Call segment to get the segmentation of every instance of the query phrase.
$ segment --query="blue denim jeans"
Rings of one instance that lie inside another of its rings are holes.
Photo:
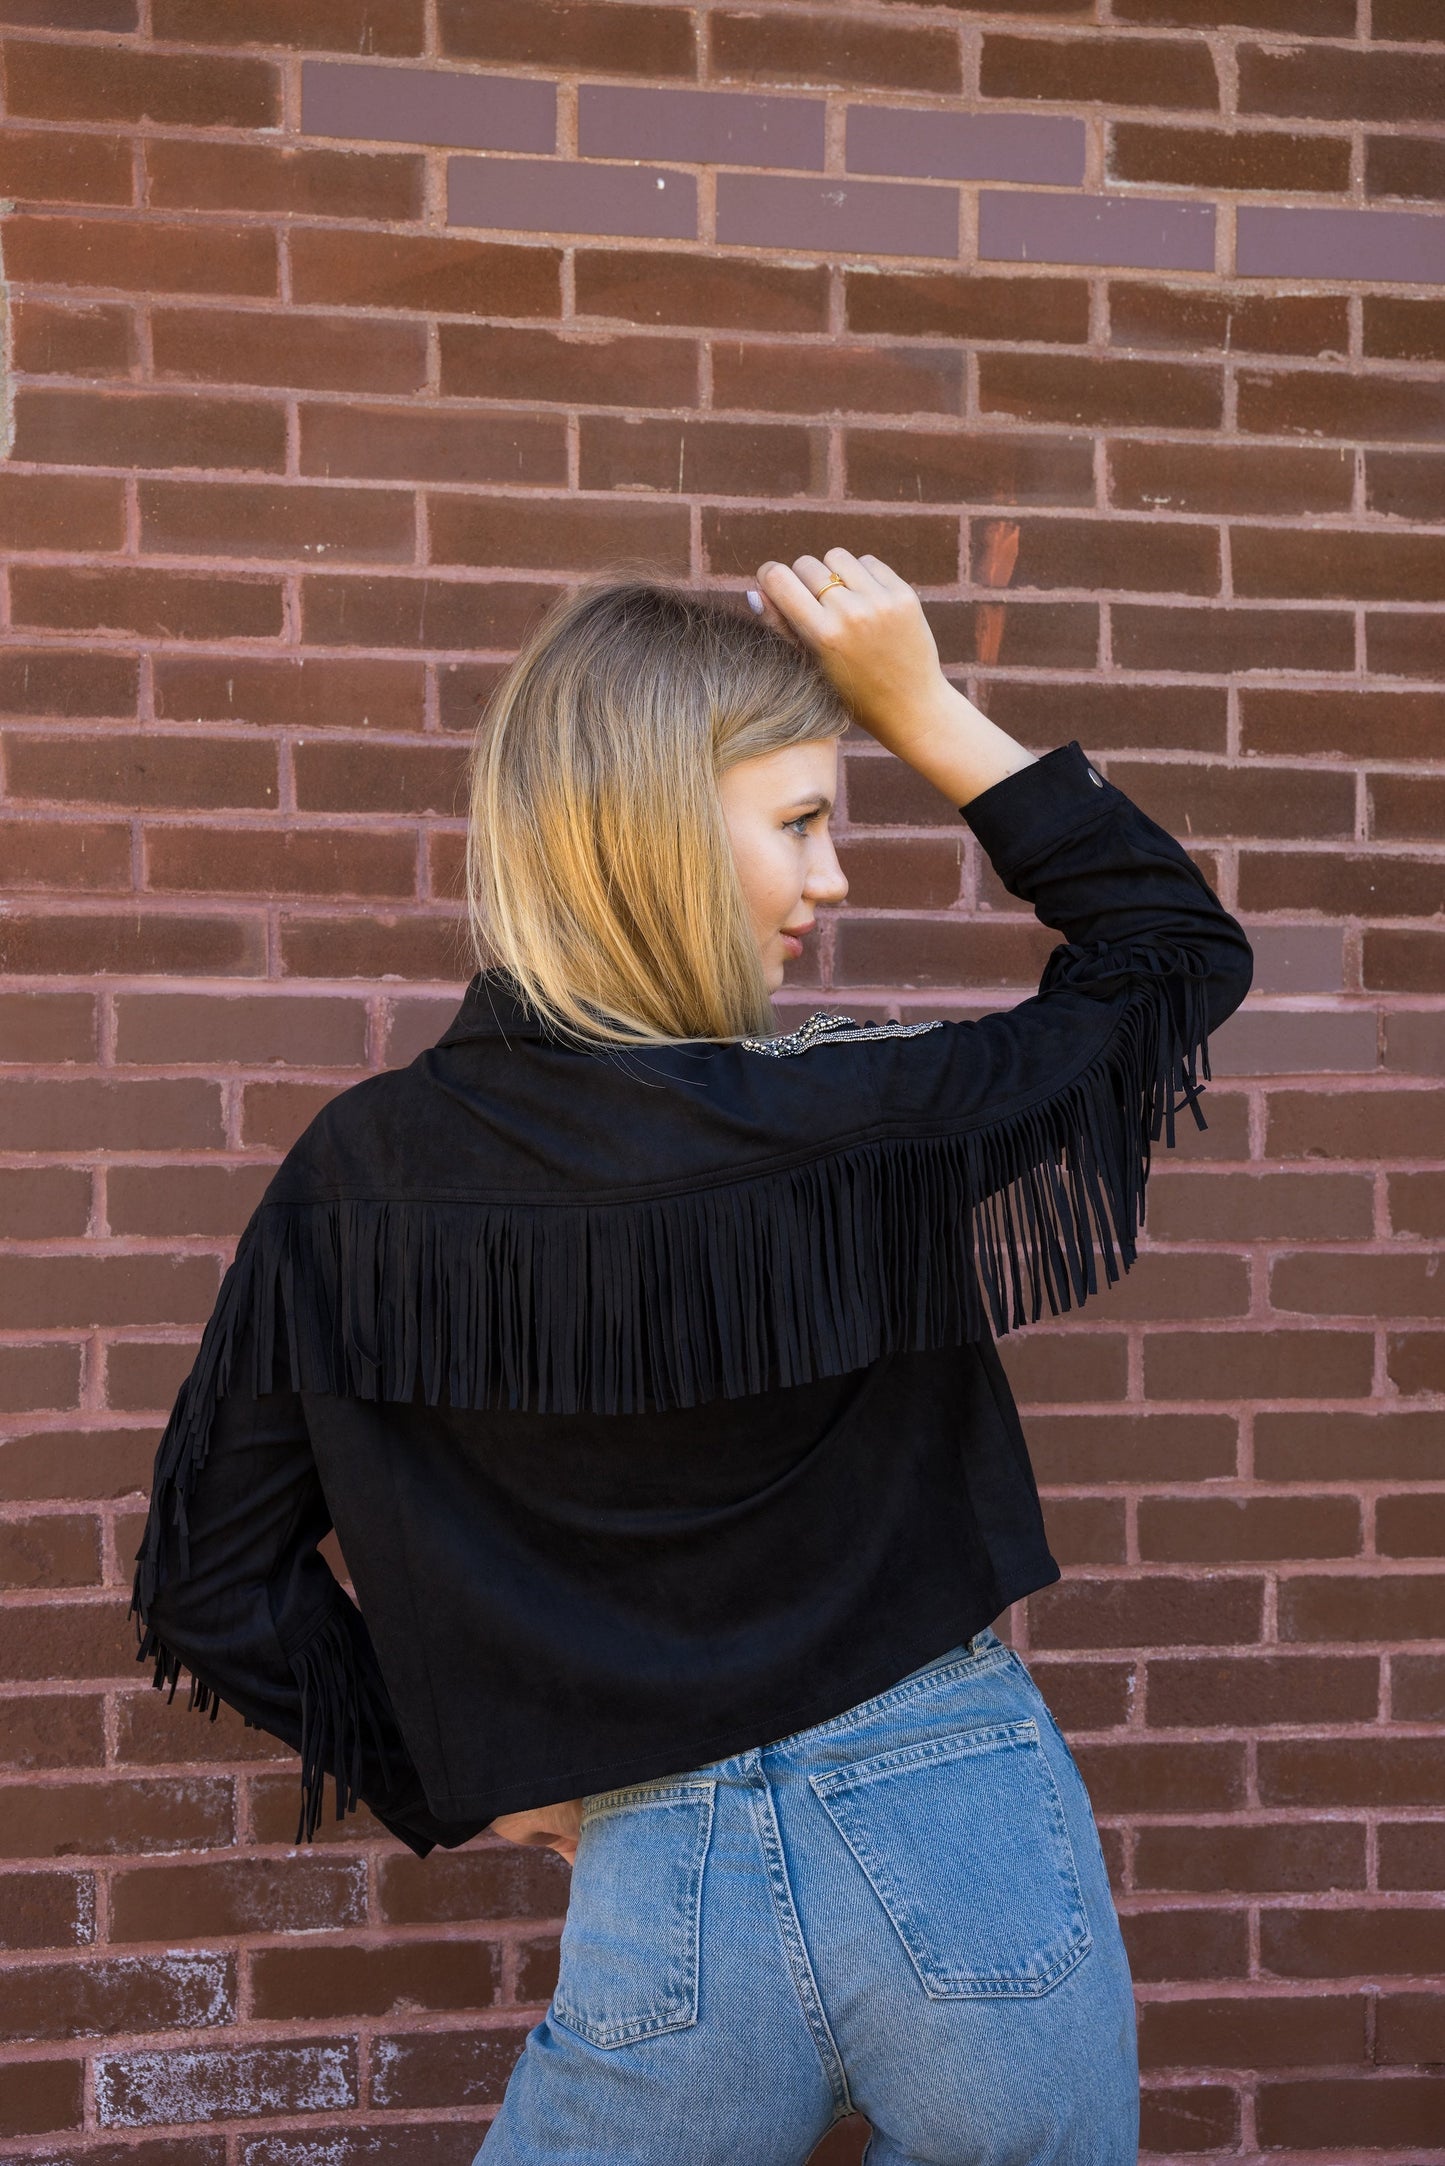
[[[868,2166],[1134,2166],[1138,2093],[1131,1983],[1087,1794],[1065,1743],[1023,1663],[988,1630],[840,1717],[690,1773],[587,1799],[553,2004],[526,2044],[475,2166],[801,2166],[833,2121],[855,2110],[872,2124]]]

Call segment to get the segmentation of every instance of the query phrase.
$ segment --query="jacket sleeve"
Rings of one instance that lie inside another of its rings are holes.
[[[182,1664],[191,1671],[190,1707],[214,1716],[221,1701],[300,1752],[302,1799],[296,1842],[312,1840],[321,1817],[324,1776],[334,1777],[337,1819],[363,1801],[390,1831],[421,1857],[438,1843],[451,1847],[480,1831],[439,1821],[430,1812],[404,1742],[362,1614],[338,1584],[317,1548],[332,1524],[311,1450],[300,1395],[290,1390],[215,1399],[201,1451],[181,1471],[168,1449],[186,1405],[185,1388],[160,1450],[132,1605],[141,1639],[139,1658],[154,1660],[154,1683],[175,1692]]]

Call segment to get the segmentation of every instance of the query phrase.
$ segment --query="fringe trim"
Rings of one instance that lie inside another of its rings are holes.
[[[182,1574],[189,1570],[187,1499],[209,1448],[213,1407],[232,1387],[252,1396],[276,1388],[278,1358],[291,1388],[363,1399],[566,1412],[680,1407],[842,1373],[895,1351],[980,1338],[1070,1310],[1132,1265],[1154,1141],[1174,1142],[1176,1111],[1187,1104],[1203,1128],[1197,1099],[1208,1072],[1206,963],[1192,948],[1055,949],[1039,989],[1119,987],[1115,1026],[1087,1067],[1042,1102],[945,1138],[881,1139],[780,1171],[668,1198],[601,1207],[336,1201],[261,1205],[245,1232],[161,1441],[131,1610],[143,1620],[155,1597],[163,1524],[176,1527]],[[327,1763],[350,1785],[355,1708],[318,1650],[307,1675],[313,1698],[329,1696]]]

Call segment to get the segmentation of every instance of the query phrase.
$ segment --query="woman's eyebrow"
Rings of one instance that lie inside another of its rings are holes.
[[[819,794],[802,799],[791,801],[792,810],[787,816],[795,817],[806,811],[825,811],[830,813],[834,808],[834,801],[828,796]]]

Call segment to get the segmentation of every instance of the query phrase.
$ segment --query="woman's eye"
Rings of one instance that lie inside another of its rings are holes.
[[[816,814],[810,813],[788,821],[784,823],[787,830],[803,836]]]

